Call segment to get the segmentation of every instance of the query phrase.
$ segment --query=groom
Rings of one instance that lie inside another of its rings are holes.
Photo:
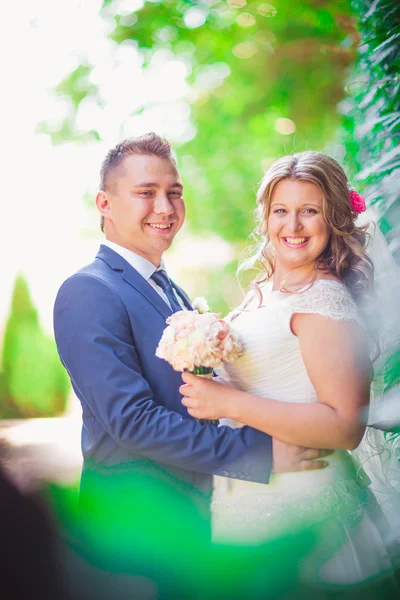
[[[60,288],[55,304],[54,315],[55,336],[61,360],[68,372],[75,392],[83,407],[82,449],[84,458],[81,492],[88,514],[97,502],[88,483],[94,474],[117,485],[142,491],[148,480],[162,480],[180,491],[191,489],[193,499],[208,506],[213,474],[268,484],[272,468],[277,472],[323,468],[324,462],[309,460],[327,455],[322,451],[305,449],[274,441],[274,453],[270,436],[246,426],[240,429],[202,425],[188,415],[178,390],[182,383],[181,376],[166,362],[156,357],[155,352],[169,315],[176,310],[191,310],[190,302],[184,291],[169,280],[162,257],[183,225],[185,214],[182,183],[168,142],[152,133],[136,139],[127,139],[108,152],[101,169],[101,189],[95,199],[101,218],[101,228],[106,236],[94,261],[67,279]]]

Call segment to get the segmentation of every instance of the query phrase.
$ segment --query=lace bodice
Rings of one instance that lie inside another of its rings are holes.
[[[291,318],[296,313],[316,313],[326,317],[338,320],[359,320],[357,309],[346,287],[337,281],[320,279],[311,287],[295,294],[289,294],[278,291],[272,291],[272,283],[262,287],[263,297],[261,305],[255,291],[244,303],[245,308],[233,311],[228,317],[232,326],[238,333],[244,349],[242,357],[232,363],[227,364],[217,373],[224,379],[239,389],[277,400],[293,402],[316,401],[316,394],[305,368],[301,353],[298,339],[291,330]]]

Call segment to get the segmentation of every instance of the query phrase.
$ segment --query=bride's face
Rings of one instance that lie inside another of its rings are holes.
[[[273,192],[268,220],[268,231],[270,239],[275,249],[275,255],[276,265],[289,270],[314,263],[327,246],[329,239],[329,229],[322,212],[323,204],[323,192],[318,186],[310,182],[286,179],[279,182]]]

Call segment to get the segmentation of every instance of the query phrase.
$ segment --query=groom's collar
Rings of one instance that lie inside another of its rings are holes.
[[[132,266],[145,280],[149,279],[157,269],[150,261],[134,252],[113,242],[108,240],[104,240],[101,245],[107,247],[116,253]],[[160,268],[165,270],[165,265],[163,259],[161,261]],[[117,262],[117,269],[121,268],[119,260]],[[110,261],[108,261],[111,267],[114,268]],[[111,252],[106,255],[109,256]]]

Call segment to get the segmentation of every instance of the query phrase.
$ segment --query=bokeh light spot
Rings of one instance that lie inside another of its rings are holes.
[[[205,23],[207,15],[204,11],[194,7],[185,12],[184,19],[185,24],[188,28],[193,29],[197,28],[201,26]]]
[[[273,5],[268,3],[264,3],[259,6],[257,10],[262,16],[267,17],[272,17],[276,15],[277,14],[277,10]]]
[[[296,131],[296,127],[295,122],[288,118],[280,118],[275,121],[275,128],[277,132],[284,135],[288,135],[292,134]]]
[[[241,14],[237,16],[236,23],[242,27],[252,27],[253,24],[254,26],[256,21],[255,18],[249,13],[239,13]]]
[[[237,58],[243,59],[247,59],[251,57],[255,54],[256,50],[256,47],[254,43],[250,42],[243,42],[233,47],[232,52]]]
[[[244,12],[239,14],[236,20],[238,24],[239,25],[243,27],[248,27],[253,26],[256,22],[256,21],[253,15],[247,12]]]
[[[227,0],[227,3],[231,6],[235,8],[240,8],[244,7],[247,3],[246,0]]]
[[[167,26],[157,30],[155,36],[158,41],[165,42],[169,42],[177,38],[178,32],[176,28],[171,26]]]

